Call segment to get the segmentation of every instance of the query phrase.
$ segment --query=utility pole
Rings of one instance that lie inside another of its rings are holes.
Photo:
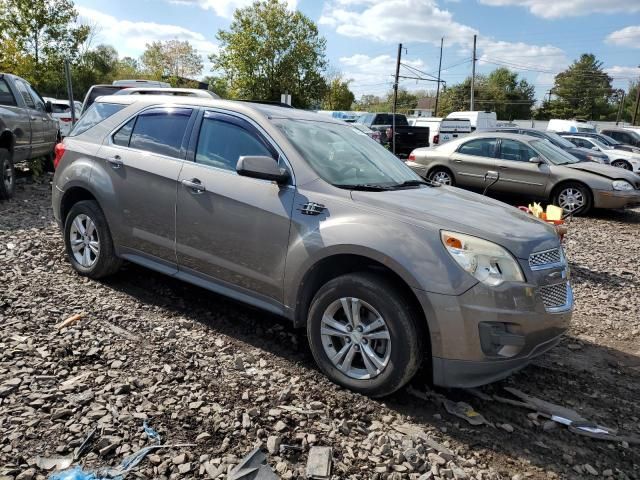
[[[616,125],[618,125],[619,124],[624,104],[625,96],[625,91],[623,90],[619,90],[618,94],[620,98],[619,102],[619,106],[616,119]]]
[[[637,120],[640,103],[640,81],[637,86],[637,94],[636,98],[635,109],[633,117],[632,125],[636,125],[636,120]]]
[[[71,75],[69,61],[64,59],[64,69],[67,87],[67,96],[69,103],[71,112],[72,120],[72,125],[75,125],[76,119],[76,113],[75,109],[73,93]]]
[[[474,97],[475,81],[476,59],[477,61],[476,54],[477,35],[474,35],[473,46],[472,70],[471,88],[470,107],[470,111],[474,111]]]
[[[441,40],[440,54],[439,65],[437,83],[437,89],[435,107],[435,111],[434,116],[437,117],[438,115],[439,93],[440,89],[441,75],[441,67],[442,61],[443,47],[443,43],[444,37],[442,37]]]
[[[395,118],[397,103],[398,88],[399,78],[399,72],[401,60],[402,44],[400,43],[398,47],[397,60],[395,75],[395,79],[393,87],[394,89],[393,105],[392,114],[392,129],[391,133],[392,137],[392,152],[395,156],[396,151],[395,138],[396,137],[395,132],[396,125]]]

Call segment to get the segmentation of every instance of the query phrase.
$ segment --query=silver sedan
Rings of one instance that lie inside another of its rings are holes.
[[[528,136],[496,132],[488,132],[465,137],[434,148],[421,148],[413,151],[407,163],[412,169],[425,178],[442,184],[477,189],[483,189],[494,174],[489,172],[497,172],[500,178],[492,187],[492,191],[522,195],[533,199],[548,201],[561,207],[568,213],[585,213],[592,208],[622,208],[640,205],[640,176],[625,170],[592,162],[582,162],[545,140]]]

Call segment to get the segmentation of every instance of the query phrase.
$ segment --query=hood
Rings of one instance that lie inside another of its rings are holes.
[[[623,179],[628,181],[634,185],[640,184],[640,176],[630,171],[620,168],[593,162],[581,162],[568,165],[561,165],[564,167],[591,173],[611,179]]]
[[[598,157],[603,159],[604,160],[608,160],[608,156],[605,154],[601,152],[586,148],[582,147],[576,147],[572,149],[578,151],[584,155],[589,155],[593,157]]]
[[[444,229],[476,236],[496,243],[506,248],[517,257],[527,260],[530,252],[553,248],[560,243],[553,227],[509,205],[487,197],[453,187],[442,186],[375,192],[352,191],[351,195],[354,201],[364,206],[378,210],[380,214],[398,217],[412,224],[432,230]]]

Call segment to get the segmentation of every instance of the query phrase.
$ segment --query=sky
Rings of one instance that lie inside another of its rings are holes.
[[[449,86],[458,83],[471,74],[473,35],[477,35],[477,73],[486,73],[504,65],[535,85],[538,99],[542,98],[553,85],[554,76],[568,66],[583,53],[592,53],[603,62],[603,68],[614,78],[614,87],[627,89],[630,81],[640,79],[640,0],[284,0],[290,9],[298,9],[318,24],[320,33],[327,41],[327,55],[331,68],[352,81],[350,85],[357,98],[364,94],[384,95],[392,86],[399,43],[403,43],[401,76],[437,75],[441,40],[444,36],[442,78]],[[98,34],[93,42],[113,45],[121,56],[139,57],[149,42],[170,39],[189,40],[203,56],[206,75],[211,73],[207,56],[219,49],[215,33],[230,26],[234,9],[251,4],[250,0],[88,0],[75,0],[81,21],[97,26]],[[435,83],[411,79],[401,79],[400,86],[410,90],[435,89]]]

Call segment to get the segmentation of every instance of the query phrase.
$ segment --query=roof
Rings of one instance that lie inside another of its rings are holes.
[[[96,98],[96,103],[114,103],[128,105],[135,103],[141,103],[145,105],[171,105],[228,108],[243,113],[259,113],[269,118],[277,118],[316,121],[345,125],[344,121],[338,120],[310,111],[292,108],[285,108],[277,106],[243,101],[238,101],[199,97],[172,96],[162,95],[108,95]]]
[[[477,132],[470,136],[461,137],[461,139],[484,138],[503,138],[523,141],[524,142],[529,142],[538,140],[542,140],[540,138],[519,134],[500,131],[488,131],[486,132]]]

